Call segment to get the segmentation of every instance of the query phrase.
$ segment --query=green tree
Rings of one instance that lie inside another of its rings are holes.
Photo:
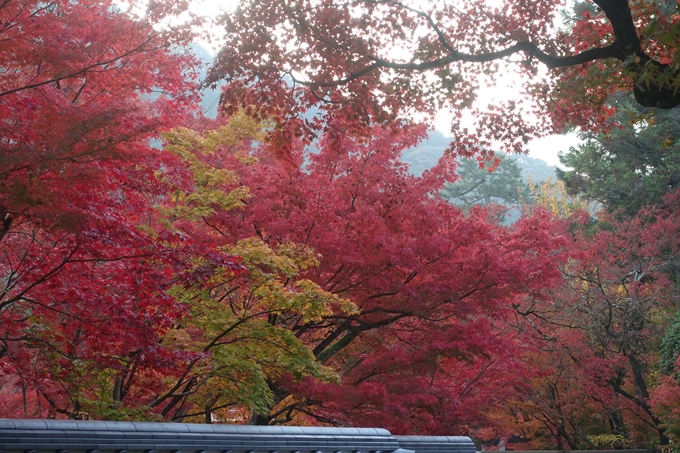
[[[662,196],[680,184],[680,144],[677,140],[680,135],[680,109],[665,110],[641,107],[628,96],[617,96],[612,100],[618,111],[612,119],[616,127],[608,134],[587,134],[585,143],[560,156],[560,160],[569,170],[556,169],[559,179],[565,182],[569,194],[574,195],[578,194],[589,200],[598,202],[610,210],[621,210],[632,216],[644,205],[660,203]]]
[[[514,158],[498,155],[499,164],[493,168],[491,160],[487,160],[482,166],[475,158],[460,158],[457,172],[460,179],[454,183],[447,185],[441,192],[442,197],[466,210],[476,205],[485,205],[496,203],[508,207],[517,207],[524,201],[532,199],[532,195],[527,184],[523,180],[521,170]]]

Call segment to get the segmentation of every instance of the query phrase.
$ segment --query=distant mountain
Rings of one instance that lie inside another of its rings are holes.
[[[524,155],[515,155],[509,156],[516,160],[518,165],[522,170],[523,177],[526,182],[530,182],[535,184],[551,178],[554,183],[556,179],[555,171],[556,167],[547,163],[540,159],[531,157]]]
[[[420,176],[423,171],[432,167],[437,163],[450,143],[451,138],[444,136],[440,131],[430,131],[428,139],[422,142],[418,146],[405,150],[402,154],[402,161],[409,164],[409,168],[412,174]],[[549,178],[555,179],[555,166],[552,166],[540,159],[534,158],[524,155],[513,155],[509,157],[515,160],[522,171],[523,179],[527,182],[538,183]]]
[[[415,147],[405,150],[402,154],[402,161],[409,164],[411,173],[415,175],[420,176],[425,170],[435,166],[450,143],[451,139],[445,136],[440,132],[435,130],[430,132],[428,138]]]

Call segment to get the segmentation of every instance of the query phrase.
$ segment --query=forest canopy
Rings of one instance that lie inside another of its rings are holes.
[[[224,102],[228,112],[254,103],[266,116],[276,119],[279,128],[274,134],[283,141],[288,134],[312,133],[322,127],[323,120],[302,121],[300,113],[319,106],[324,112],[323,118],[341,116],[354,128],[372,122],[404,121],[415,111],[431,116],[444,107],[456,112],[471,110],[477,121],[473,130],[459,124],[457,115],[451,125],[452,138],[451,150],[464,156],[499,148],[520,152],[530,139],[574,125],[590,130],[602,127],[612,111],[606,100],[616,91],[632,91],[640,104],[647,107],[670,108],[678,103],[677,46],[679,28],[675,2],[606,0],[590,2],[545,1],[497,2],[486,1],[418,3],[394,1],[325,2],[309,1],[273,2],[259,1],[245,3],[224,18],[226,41],[208,78],[208,82],[227,81]],[[478,105],[474,104],[485,84],[493,84],[508,77],[517,77],[520,100]]]
[[[677,4],[660,1],[483,1],[419,4],[395,1],[248,1],[214,19],[225,42],[205,81],[198,76],[204,68],[190,49],[199,32],[200,18],[186,14],[186,2],[132,3],[129,9],[108,1],[7,1],[0,4],[0,242],[0,417],[365,426],[386,427],[396,434],[470,435],[489,449],[504,439],[520,438],[527,449],[644,448],[680,441],[678,279],[680,240],[680,197],[675,157],[679,30]],[[517,167],[505,166],[494,152],[522,151],[529,139],[576,127],[588,141],[566,154],[561,180],[519,189]],[[455,112],[449,149],[433,167],[413,175],[402,156],[428,136],[428,121],[442,107]],[[482,106],[475,103],[484,83],[515,78],[521,101]],[[223,83],[218,117],[206,118],[200,107],[199,88]],[[499,222],[498,198],[514,204],[521,213],[511,225]],[[502,198],[482,191],[488,181],[499,181]],[[477,118],[474,130],[458,120],[467,110]],[[448,191],[464,209],[442,198]]]

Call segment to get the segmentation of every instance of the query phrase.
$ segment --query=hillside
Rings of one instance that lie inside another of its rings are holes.
[[[435,130],[429,133],[429,138],[417,146],[404,151],[401,159],[409,165],[411,172],[416,175],[420,175],[425,170],[435,165],[443,154],[444,151],[449,144],[450,138],[446,137],[440,132]],[[531,182],[536,183],[547,179],[551,177],[555,180],[555,167],[548,164],[543,160],[523,155],[508,156],[515,160],[521,169],[525,182]]]

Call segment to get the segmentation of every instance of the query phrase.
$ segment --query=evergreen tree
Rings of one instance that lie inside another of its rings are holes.
[[[569,170],[557,169],[556,173],[565,183],[570,195],[579,194],[589,200],[597,201],[610,210],[621,210],[629,215],[634,215],[643,205],[660,203],[662,196],[680,184],[680,144],[677,140],[680,135],[679,109],[664,110],[640,107],[629,96],[613,100],[618,109],[613,119],[616,127],[608,134],[587,135],[585,143],[560,156],[561,161]]]
[[[491,160],[486,161],[482,167],[478,161],[472,158],[460,158],[457,172],[460,178],[457,182],[447,185],[441,192],[442,197],[467,211],[473,206],[495,203],[508,207],[516,207],[524,200],[528,200],[532,197],[528,187],[522,177],[522,172],[515,159],[502,155],[498,155],[500,163],[493,169]]]

